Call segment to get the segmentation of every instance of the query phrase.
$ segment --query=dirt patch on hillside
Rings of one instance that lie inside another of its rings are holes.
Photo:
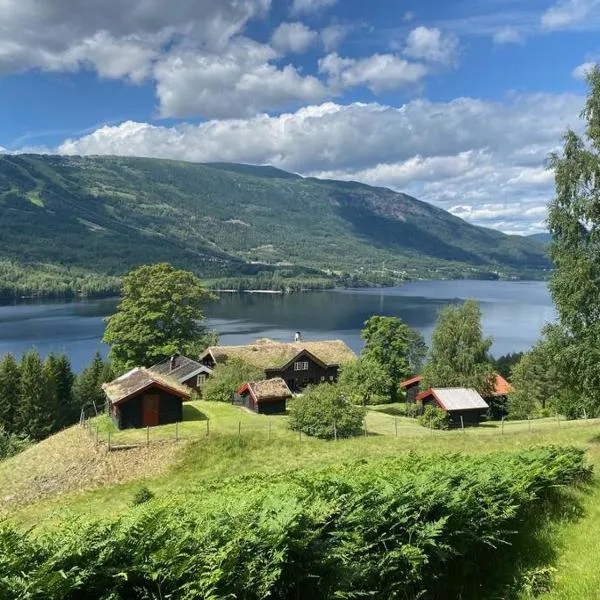
[[[12,508],[21,507],[48,498],[68,493],[83,491],[162,474],[176,462],[181,445],[168,443],[109,453],[104,447],[97,447],[84,429],[75,426],[32,447],[17,456],[0,463],[0,515],[9,513]]]

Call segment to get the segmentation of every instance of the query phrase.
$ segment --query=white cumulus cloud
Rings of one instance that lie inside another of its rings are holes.
[[[449,65],[454,64],[457,59],[459,48],[459,40],[454,34],[444,34],[439,28],[429,28],[421,26],[412,30],[408,36],[405,54],[412,58],[440,64]]]
[[[493,41],[496,45],[517,44],[519,45],[525,43],[525,37],[523,33],[518,29],[514,27],[509,26],[505,26],[493,33]]]
[[[336,52],[328,55],[319,61],[319,71],[327,76],[329,85],[335,90],[342,90],[360,86],[366,86],[376,94],[384,91],[402,88],[419,84],[428,73],[428,69],[420,63],[413,63],[393,54],[376,54],[362,59],[346,58],[339,56]]]
[[[306,14],[320,11],[334,6],[337,2],[337,0],[294,0],[292,6],[291,12],[296,15],[301,14]]]
[[[592,20],[597,22],[600,16],[600,0],[559,0],[556,4],[549,8],[542,16],[542,27],[547,30],[556,30],[567,29],[584,25],[586,21]]]
[[[574,68],[572,72],[572,76],[576,79],[580,80],[585,81],[588,75],[596,66],[595,62],[588,61],[581,64]]]
[[[285,53],[291,52],[300,54],[304,52],[314,43],[318,40],[319,34],[300,22],[286,23],[281,24],[273,33],[271,40],[272,46],[280,52]]]

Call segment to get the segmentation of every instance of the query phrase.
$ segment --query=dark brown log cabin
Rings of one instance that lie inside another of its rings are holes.
[[[300,391],[309,385],[337,381],[340,366],[358,358],[342,340],[326,341],[283,343],[264,340],[247,346],[216,346],[208,348],[200,358],[200,362],[213,370],[217,365],[226,363],[229,358],[236,357],[264,371],[265,379],[282,378],[291,391]]]
[[[151,367],[150,370],[156,373],[175,379],[180,383],[198,391],[206,379],[213,372],[210,368],[199,362],[179,354]]]
[[[416,403],[419,392],[422,379],[420,376],[416,376],[399,384],[399,387],[406,392],[406,403]]]
[[[417,395],[417,402],[422,404],[423,407],[430,405],[445,411],[449,414],[450,420],[450,427],[455,428],[479,425],[481,417],[487,413],[489,409],[488,405],[476,390],[464,388],[431,388]]]
[[[175,381],[143,368],[136,368],[113,381],[102,386],[108,400],[109,412],[116,426],[121,429],[158,426],[182,421],[183,415],[183,402],[190,399],[191,389]]]
[[[287,402],[293,395],[284,380],[280,378],[273,379],[256,382],[245,383],[237,392],[234,399],[234,404],[243,406],[260,414],[281,414],[286,412],[287,406]]]

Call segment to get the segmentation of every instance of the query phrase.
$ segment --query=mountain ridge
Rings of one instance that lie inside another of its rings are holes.
[[[141,263],[167,261],[209,278],[251,277],[259,273],[292,277],[336,279],[348,275],[366,281],[378,274],[383,279],[473,277],[541,276],[549,264],[537,243],[468,224],[445,211],[400,192],[353,182],[307,178],[271,167],[225,163],[195,163],[145,158],[70,156],[22,154],[0,156],[0,260],[32,269],[36,264],[61,273],[70,272],[71,288],[83,277],[116,278]]]

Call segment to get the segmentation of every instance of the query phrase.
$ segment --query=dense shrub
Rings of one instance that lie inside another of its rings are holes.
[[[132,500],[132,505],[135,506],[148,502],[154,498],[154,494],[148,487],[144,486],[137,490]]]
[[[341,598],[405,599],[430,597],[459,598],[464,582],[477,586],[485,580],[486,570],[495,568],[494,553],[509,540],[527,514],[548,504],[540,500],[553,488],[589,477],[581,449],[545,448],[522,453],[467,457],[463,455],[421,456],[410,454],[386,460],[358,461],[315,471],[302,471],[277,475],[254,475],[205,487],[203,494],[157,501],[132,508],[127,515],[108,523],[70,521],[38,538],[31,532],[16,532],[6,523],[0,525],[0,598],[69,599],[227,598],[262,599],[310,598],[314,600]]]
[[[345,438],[360,435],[363,431],[366,408],[351,404],[344,396],[341,388],[335,384],[323,384],[309,387],[303,395],[298,397],[290,404],[289,415],[289,425],[291,429],[302,432],[308,435],[324,439]]]
[[[445,411],[439,408],[429,405],[425,407],[424,413],[418,417],[418,419],[420,424],[425,427],[444,430],[449,428],[450,422],[449,414]]]
[[[7,432],[0,423],[0,460],[10,457],[24,450],[30,443],[28,438],[15,434]]]
[[[237,358],[231,358],[225,364],[221,364],[216,367],[212,375],[207,379],[202,388],[202,395],[205,400],[211,401],[232,403],[235,393],[243,384],[264,379],[264,372],[256,368]]]

